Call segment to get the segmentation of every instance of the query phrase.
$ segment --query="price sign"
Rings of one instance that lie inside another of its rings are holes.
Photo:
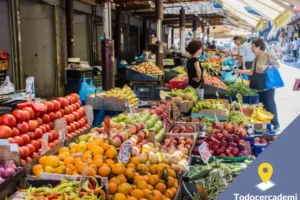
[[[0,143],[1,147],[3,144],[4,146],[9,145],[9,140],[5,139],[0,139]]]
[[[59,135],[59,141],[64,142],[66,138],[67,130],[66,128],[62,129],[61,129],[58,131]]]
[[[86,161],[83,174],[82,174],[79,185],[79,190],[78,195],[79,195],[82,188],[86,179],[87,165],[88,167],[87,162],[88,161]]]
[[[46,134],[43,134],[42,139],[42,146],[41,147],[42,153],[44,153],[49,150],[48,141],[48,133],[44,133]]]
[[[211,157],[211,153],[210,152],[206,142],[204,142],[199,146],[198,150],[202,159],[204,163],[207,163]]]
[[[88,123],[88,124],[92,124],[94,119],[93,111],[93,107],[90,105],[86,105],[82,107],[85,109],[85,110]]]
[[[118,162],[121,163],[125,163],[129,162],[129,157],[131,146],[131,142],[129,141],[127,141],[124,145],[119,153],[118,158]]]

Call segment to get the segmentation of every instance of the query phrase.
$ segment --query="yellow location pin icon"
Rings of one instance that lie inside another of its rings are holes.
[[[271,164],[269,163],[262,163],[258,168],[258,173],[263,182],[263,183],[267,183],[270,179],[272,176],[273,172],[273,168]]]

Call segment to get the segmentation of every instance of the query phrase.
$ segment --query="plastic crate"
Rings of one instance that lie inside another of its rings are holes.
[[[102,77],[100,76],[93,76],[93,79],[94,85],[97,89],[98,88],[102,87]]]
[[[177,80],[177,78],[171,80],[169,81],[170,85],[171,90],[172,89],[176,88],[177,89],[184,89],[186,88],[188,84],[188,80]]]
[[[8,60],[0,60],[0,70],[7,70],[8,68]]]
[[[243,96],[242,99],[244,104],[258,104],[259,102],[259,95],[254,95],[256,96]]]
[[[78,93],[80,89],[80,85],[83,79],[80,79],[76,80],[67,80],[67,83],[65,87],[66,94],[77,93]],[[86,82],[89,83],[90,79],[86,79]]]
[[[0,60],[8,60],[9,58],[9,54],[7,52],[1,51],[0,52]]]
[[[170,91],[172,90],[168,87],[159,87],[155,88],[155,100],[160,100],[160,92],[161,90],[166,91]]]
[[[93,77],[93,69],[85,70],[70,70],[68,69],[66,73],[67,78],[68,80],[71,79],[82,79],[84,77],[89,78]]]
[[[154,100],[155,96],[154,92],[155,86],[154,84],[133,84],[133,90],[139,94],[139,99],[142,100],[146,101],[150,100]]]

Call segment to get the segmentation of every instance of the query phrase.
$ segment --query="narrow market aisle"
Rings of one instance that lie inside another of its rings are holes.
[[[277,89],[275,97],[277,105],[278,112],[280,125],[280,132],[282,132],[300,113],[300,92],[293,91],[293,86],[296,78],[300,78],[300,69],[295,68],[287,65],[281,62],[281,66],[279,70],[281,74],[283,80],[285,84],[284,88]]]

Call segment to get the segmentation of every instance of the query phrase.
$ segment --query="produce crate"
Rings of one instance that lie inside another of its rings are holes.
[[[0,52],[0,60],[8,60],[9,58],[9,54],[7,52],[1,51]]]
[[[172,90],[168,87],[159,87],[155,88],[155,100],[160,100],[160,92],[161,90],[166,91],[170,91]]]
[[[207,96],[216,96],[216,93],[217,91],[219,96],[224,96],[225,94],[225,89],[219,88],[206,84],[204,84],[204,95]]]
[[[254,104],[258,104],[259,102],[259,95],[254,95],[256,96],[242,96],[242,102],[245,104],[249,104],[253,105]],[[238,101],[237,97],[235,96],[227,96],[228,99],[231,104],[234,101]]]
[[[185,89],[187,87],[188,83],[188,79],[182,80],[177,80],[177,78],[175,78],[169,81],[170,85],[171,90],[172,89],[176,88],[177,89]]]
[[[135,84],[134,82],[133,86],[133,90],[137,92],[138,92],[139,96],[139,99],[142,100],[146,101],[150,100],[154,100],[155,98],[154,90],[155,88],[155,84]]]
[[[172,79],[178,76],[180,73],[176,71],[172,70],[166,71],[168,70],[164,70],[164,82],[168,82]]]
[[[95,110],[99,110],[104,106],[104,93],[96,93],[98,94],[94,95],[96,94],[91,94],[86,96],[86,105],[92,105],[93,109]],[[103,96],[101,95],[102,94],[103,94]]]
[[[172,129],[170,133],[167,134],[167,135],[179,137],[184,136],[182,137],[188,136],[186,137],[191,136],[195,139],[197,139],[200,131],[200,126],[199,122],[175,122],[174,124],[174,128]],[[176,127],[177,126],[192,126],[194,130],[194,132],[184,133],[175,133],[173,132]]]
[[[8,68],[8,60],[0,60],[0,70],[7,70]]]
[[[131,69],[130,68],[126,68],[126,80],[129,81],[143,81],[156,82],[160,80],[162,76],[163,75],[158,75],[154,74],[156,75],[147,74],[147,75]]]
[[[77,70],[73,70],[67,69],[66,76],[68,80],[71,79],[81,79],[79,80],[83,79],[83,77],[89,78],[93,77],[93,69]]]

